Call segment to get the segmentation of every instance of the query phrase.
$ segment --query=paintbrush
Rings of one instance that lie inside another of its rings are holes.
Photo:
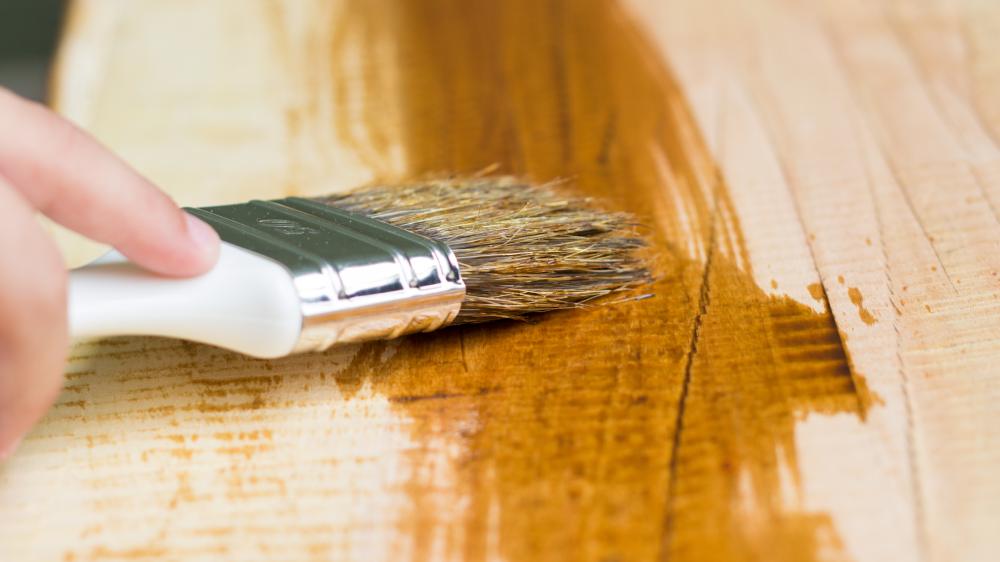
[[[585,307],[603,297],[632,290],[651,280],[639,252],[645,245],[632,215],[601,210],[589,199],[566,194],[556,185],[533,185],[508,177],[479,177],[371,187],[348,193],[316,198],[295,198],[186,209],[215,228],[223,242],[219,262],[210,272],[192,279],[170,279],[145,271],[114,252],[70,273],[70,330],[75,339],[124,335],[166,336],[212,344],[259,357],[278,357],[293,353],[323,350],[334,344],[392,338],[451,325],[503,319],[523,319],[534,314],[561,309]]]

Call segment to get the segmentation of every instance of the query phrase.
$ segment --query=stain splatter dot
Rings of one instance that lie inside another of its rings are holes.
[[[871,312],[864,308],[863,303],[863,296],[858,288],[852,286],[848,291],[848,295],[852,303],[857,306],[860,318],[866,325],[875,325],[876,319]]]
[[[814,283],[807,286],[808,291],[812,297],[814,299],[819,302],[823,302],[825,299],[825,293],[823,287],[821,283]]]

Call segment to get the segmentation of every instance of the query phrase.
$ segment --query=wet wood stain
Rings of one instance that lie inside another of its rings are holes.
[[[488,558],[490,526],[497,526],[499,554],[508,559],[565,559],[804,560],[841,550],[836,530],[826,514],[803,512],[781,490],[798,485],[793,424],[808,412],[863,414],[871,401],[865,388],[855,385],[833,319],[787,299],[768,297],[733,260],[738,255],[748,262],[736,223],[725,189],[676,84],[627,18],[611,3],[602,1],[473,3],[439,0],[425,3],[391,2],[391,21],[374,12],[356,13],[368,29],[389,24],[397,43],[403,109],[402,139],[411,175],[474,171],[496,164],[500,172],[527,175],[539,181],[572,177],[574,187],[640,214],[654,225],[661,280],[652,301],[551,316],[534,325],[501,325],[404,340],[375,387],[389,395],[415,392],[432,400],[393,402],[419,422],[416,438],[428,427],[447,428],[454,408],[461,420],[471,409],[481,424],[474,433],[462,436],[463,454],[458,481],[472,502],[464,521],[418,520],[407,531],[422,545],[440,525],[457,526],[455,551],[472,560]],[[371,103],[400,97],[372,82]],[[814,297],[823,302],[822,288],[810,289]]]

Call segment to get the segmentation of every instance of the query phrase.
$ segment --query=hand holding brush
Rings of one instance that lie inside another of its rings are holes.
[[[82,233],[115,246],[118,250],[68,275],[69,332],[74,338],[137,335],[176,337],[220,346],[258,357],[277,357],[297,352],[320,351],[334,344],[392,338],[455,324],[524,318],[532,314],[574,307],[647,283],[650,276],[636,252],[644,245],[629,215],[596,210],[588,200],[564,195],[552,186],[534,186],[509,178],[486,177],[369,187],[350,193],[310,199],[290,198],[179,211],[168,199],[84,135],[37,107],[37,118],[72,131],[74,145],[87,160],[64,160],[51,174],[63,173],[62,200],[35,207]],[[56,276],[31,271],[29,277],[59,280],[49,285],[8,289],[0,283],[0,300],[27,296],[13,324],[35,335],[34,344],[18,348],[20,360],[5,365],[0,385],[0,407],[10,403],[10,410],[0,412],[0,447],[14,442],[47,408],[58,389],[66,342],[65,276],[52,245],[32,222],[32,213],[26,210],[17,228],[30,231],[37,251],[48,255],[46,268],[60,271]],[[68,173],[77,169],[99,169],[95,177]],[[21,154],[0,142],[0,172],[5,149],[17,156]],[[218,238],[223,239],[218,262],[211,266]],[[92,186],[115,185],[114,194]]]

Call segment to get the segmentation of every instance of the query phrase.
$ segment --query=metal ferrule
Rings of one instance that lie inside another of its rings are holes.
[[[300,300],[302,317],[300,336],[294,352],[321,351],[334,344],[393,338],[410,333],[434,330],[450,323],[458,314],[465,292],[456,257],[447,245],[364,216],[344,211],[309,199],[287,198],[188,210],[211,225],[225,242],[238,246],[282,265],[289,271]]]

